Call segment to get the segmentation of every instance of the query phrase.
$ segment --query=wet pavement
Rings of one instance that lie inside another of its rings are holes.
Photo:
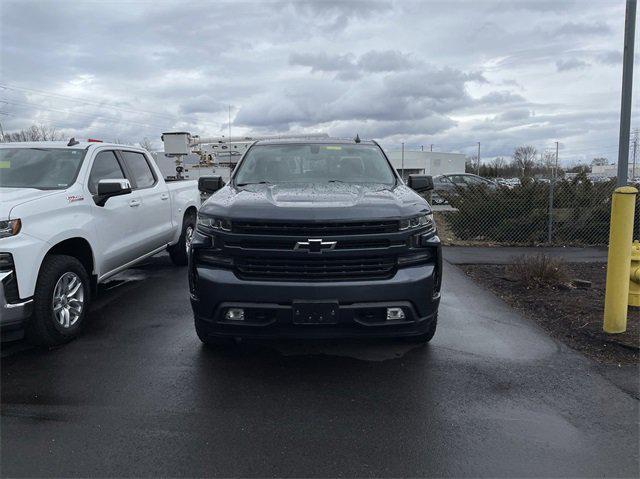
[[[2,348],[1,476],[599,476],[639,476],[638,401],[607,380],[589,360],[549,338],[541,329],[471,282],[456,268],[446,264],[439,330],[431,344],[421,347],[394,341],[348,341],[249,343],[214,351],[202,347],[193,330],[184,269],[174,269],[163,255],[123,276],[97,299],[82,337],[65,347],[47,351],[33,349],[19,343]]]

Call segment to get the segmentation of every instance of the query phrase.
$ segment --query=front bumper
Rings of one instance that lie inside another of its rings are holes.
[[[439,263],[399,269],[393,277],[386,280],[339,282],[276,282],[239,280],[232,271],[197,265],[192,272],[191,302],[198,329],[208,336],[262,338],[267,337],[290,338],[386,337],[405,337],[416,336],[426,332],[436,316],[440,298],[438,274]],[[294,324],[294,302],[332,302],[337,303],[338,314],[334,324]],[[244,308],[246,315],[245,320],[241,321],[224,319],[227,308]],[[386,321],[386,311],[387,307],[400,307],[406,315],[404,320]]]
[[[5,330],[21,327],[24,321],[31,316],[33,304],[33,300],[31,299],[25,301],[13,302],[9,302],[7,295],[9,286],[11,281],[15,281],[15,272],[11,271],[0,272],[0,327]]]

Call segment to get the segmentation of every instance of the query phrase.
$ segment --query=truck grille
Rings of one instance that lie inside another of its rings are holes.
[[[311,222],[281,223],[273,222],[243,221],[233,221],[233,232],[237,233],[261,235],[320,236],[361,235],[398,232],[400,223],[396,220],[386,220],[384,221],[352,222],[317,223]]]
[[[310,259],[244,257],[246,258],[236,258],[235,263],[236,274],[243,279],[268,279],[284,281],[337,281],[373,279],[383,279],[390,278],[395,273],[397,261],[395,257],[343,258],[316,258]]]
[[[224,246],[232,248],[241,248],[247,250],[280,250],[293,251],[296,244],[296,239],[275,238],[263,237],[262,238],[235,240],[224,239]],[[337,250],[374,249],[386,249],[392,247],[403,246],[407,244],[407,240],[396,240],[392,241],[386,238],[374,239],[365,238],[355,240],[351,239],[345,240],[339,240],[335,248]]]

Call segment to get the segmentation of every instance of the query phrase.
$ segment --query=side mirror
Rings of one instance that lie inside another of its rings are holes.
[[[116,196],[126,195],[131,193],[131,186],[128,180],[124,179],[103,179],[98,181],[97,194],[94,198],[96,205],[100,206],[104,206],[109,198]]]
[[[223,187],[225,184],[221,176],[212,176],[208,177],[200,177],[198,180],[198,188],[201,192],[210,194],[214,193]]]
[[[433,178],[429,175],[409,175],[408,182],[408,186],[417,192],[422,192],[429,191],[434,189]]]

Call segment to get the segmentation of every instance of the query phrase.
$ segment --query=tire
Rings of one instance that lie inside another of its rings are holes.
[[[205,347],[213,349],[217,349],[234,345],[235,343],[234,338],[219,337],[211,336],[206,333],[203,328],[199,326],[197,319],[195,323],[196,334]]]
[[[42,346],[53,346],[67,343],[79,335],[90,303],[90,280],[89,275],[80,261],[73,257],[65,255],[46,256],[41,266],[36,285],[34,297],[34,311],[25,328],[25,335],[28,341],[34,344]]]
[[[188,251],[190,247],[191,237],[192,237],[196,227],[196,215],[191,212],[184,216],[181,233],[179,240],[176,244],[169,247],[168,250],[171,260],[175,266],[186,266],[188,263]]]
[[[418,344],[425,344],[431,341],[434,336],[436,332],[437,326],[437,318],[438,320],[437,313],[429,327],[429,328],[426,332],[419,335],[405,338],[407,342]]]

